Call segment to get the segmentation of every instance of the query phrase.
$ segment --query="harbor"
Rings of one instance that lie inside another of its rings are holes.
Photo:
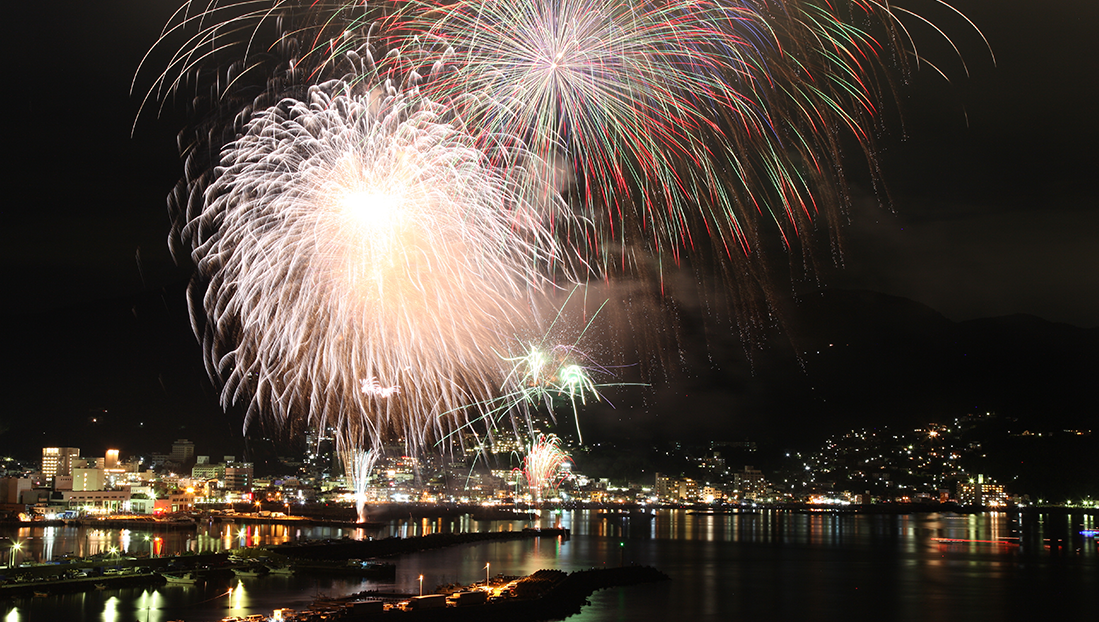
[[[1036,609],[1028,605],[1035,594],[1059,593],[1058,611],[1067,615],[1088,612],[1098,579],[1094,517],[1089,514],[1062,515],[921,513],[908,515],[777,511],[768,509],[733,515],[690,514],[688,510],[660,509],[647,521],[621,520],[597,511],[570,511],[541,517],[534,525],[568,528],[568,540],[564,536],[483,540],[419,550],[375,559],[394,566],[390,576],[362,576],[344,572],[268,572],[253,576],[219,573],[198,582],[143,585],[108,584],[100,589],[35,596],[33,589],[0,600],[0,618],[7,622],[81,619],[90,622],[219,622],[224,619],[278,619],[274,616],[329,615],[359,601],[382,601],[393,620],[415,620],[429,614],[402,612],[400,602],[437,592],[473,591],[489,577],[493,587],[549,569],[571,574],[592,569],[651,566],[670,576],[671,581],[602,588],[584,599],[580,613],[568,615],[570,622],[671,619],[688,610],[701,619],[840,619],[855,605],[877,612],[897,599],[938,603],[932,613],[952,612],[941,619],[970,619],[985,614],[1004,620],[1035,619]],[[158,536],[166,557],[191,558],[207,546],[222,546],[226,556],[243,546],[236,530],[228,542],[200,526],[198,532],[176,531],[158,534],[66,527],[6,532],[24,545],[14,560],[60,558],[68,551],[110,555],[112,546],[126,556],[140,557]],[[278,550],[343,545],[344,540],[382,541],[472,530],[521,532],[527,521],[479,523],[445,519],[393,520],[380,530],[309,528],[291,530],[281,525],[251,525],[244,540],[255,555],[276,566]],[[932,575],[945,590],[910,580],[921,575]],[[782,599],[788,585],[796,585],[802,599]],[[806,598],[817,604],[808,616],[799,603]],[[0,567],[12,560],[0,542]]]
[[[379,579],[393,578],[396,565],[374,559],[469,543],[537,538],[568,538],[568,530],[548,528],[464,533],[438,533],[410,538],[392,537],[362,540],[343,539],[312,542],[298,542],[240,548],[228,553],[187,554],[172,556],[131,557],[115,552],[90,558],[73,558],[54,563],[26,564],[7,568],[0,572],[0,599],[32,594],[42,596],[58,593],[100,590],[112,587],[159,586],[167,583],[194,584],[200,581],[222,581],[233,577],[253,578],[269,574],[317,573]]]

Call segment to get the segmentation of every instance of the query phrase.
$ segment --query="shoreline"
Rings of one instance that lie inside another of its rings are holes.
[[[100,584],[117,587],[165,583],[162,572],[179,573],[183,572],[214,573],[243,565],[231,563],[229,552],[157,557],[134,557],[120,556],[97,559],[75,559],[65,563],[50,563],[16,567],[0,572],[0,601],[32,593],[76,592],[100,589]],[[302,572],[316,572],[356,574],[392,574],[393,567],[366,570],[331,566],[325,563],[340,560],[391,557],[405,554],[478,542],[535,538],[569,538],[569,529],[524,529],[511,531],[439,533],[409,538],[394,537],[376,540],[346,540],[268,545],[243,549],[239,555],[247,563],[268,560],[292,563],[300,562]]]

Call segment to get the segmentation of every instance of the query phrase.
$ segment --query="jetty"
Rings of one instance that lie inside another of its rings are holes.
[[[558,528],[528,529],[479,532],[438,533],[410,538],[393,537],[363,540],[344,539],[315,542],[290,542],[278,545],[258,547],[246,551],[251,557],[274,554],[290,559],[333,560],[362,559],[386,557],[477,542],[537,538],[569,538],[569,530]]]
[[[345,599],[316,601],[309,609],[298,612],[287,609],[279,610],[280,619],[287,622],[310,622],[316,620],[338,619],[355,622],[403,622],[467,620],[482,622],[532,622],[563,619],[580,611],[590,595],[600,589],[669,580],[668,576],[654,568],[646,566],[624,566],[585,570],[568,573],[553,569],[543,569],[525,577],[496,577],[489,581],[466,586],[448,586],[438,593],[416,596],[365,592]]]

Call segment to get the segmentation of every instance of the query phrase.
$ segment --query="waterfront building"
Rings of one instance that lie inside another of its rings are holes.
[[[762,472],[750,465],[746,465],[743,470],[734,473],[733,477],[734,491],[740,500],[762,501],[766,497],[767,491],[767,483]]]
[[[73,468],[71,491],[92,491],[103,490],[106,479],[104,470],[97,468]]]
[[[957,488],[957,499],[960,504],[993,507],[1005,507],[1008,502],[1008,496],[1003,485],[997,484],[990,479],[986,479],[984,475],[980,475],[967,481],[959,481]]]
[[[73,460],[79,458],[80,452],[79,448],[69,447],[44,447],[42,450],[42,472],[43,476],[47,482],[52,483],[53,478],[58,475],[72,475]]]
[[[60,494],[65,506],[70,509],[80,510],[86,513],[107,514],[122,511],[129,505],[130,493],[129,489],[108,491],[104,490],[97,490],[61,491]]]
[[[724,493],[721,488],[708,485],[702,488],[701,496],[701,500],[706,503],[712,503],[716,501],[720,501],[724,497]]]
[[[662,502],[670,500],[672,496],[675,483],[674,478],[657,472],[655,475],[655,494],[658,500]]]
[[[224,478],[224,487],[228,490],[243,492],[249,492],[252,490],[254,477],[254,466],[252,463],[227,461],[225,465]]]
[[[684,478],[677,481],[675,498],[678,500],[693,502],[699,499],[700,486],[698,482],[691,478]]]
[[[155,499],[154,506],[154,512],[174,513],[194,510],[195,494],[183,492],[181,493],[174,493]]]
[[[0,478],[0,505],[12,507],[4,509],[17,509],[21,508],[20,500],[22,493],[33,489],[33,481],[31,478],[9,477]]]

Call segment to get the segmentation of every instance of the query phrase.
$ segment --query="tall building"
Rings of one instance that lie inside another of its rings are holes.
[[[181,464],[187,462],[190,458],[194,456],[194,443],[186,439],[179,439],[173,443],[170,457],[171,461]]]
[[[224,474],[226,489],[246,492],[251,491],[254,474],[253,463],[226,462]]]
[[[750,465],[746,465],[743,470],[733,474],[734,488],[736,493],[740,499],[757,500],[762,500],[766,494],[767,483],[762,472]]]
[[[693,479],[689,478],[678,479],[675,495],[676,499],[693,502],[699,500],[699,483]]]
[[[675,479],[657,472],[655,475],[655,494],[660,501],[670,501],[678,494]]]
[[[42,472],[43,476],[47,481],[52,483],[53,478],[58,475],[72,475],[73,460],[79,458],[80,452],[79,448],[67,447],[44,447],[42,451]]]
[[[1004,486],[987,479],[982,475],[978,475],[975,481],[971,479],[967,482],[962,481],[958,482],[957,491],[957,499],[960,504],[990,507],[1003,507],[1007,505],[1008,499]]]

